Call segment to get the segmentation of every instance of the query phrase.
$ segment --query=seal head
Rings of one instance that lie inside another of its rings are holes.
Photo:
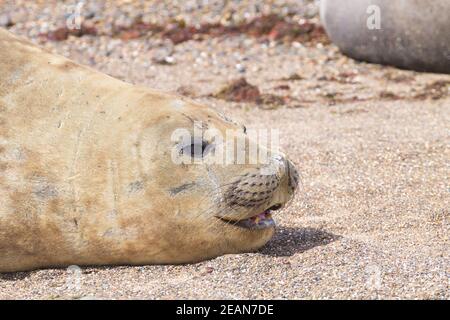
[[[298,183],[298,176],[293,166],[280,151],[266,149],[249,137],[245,129],[212,109],[180,97],[123,82],[49,52],[0,29],[0,176],[0,271],[15,271],[54,266],[183,263],[199,261],[224,254],[252,251],[264,245],[274,233],[274,223],[270,213],[282,206],[291,198]],[[268,155],[263,162],[254,154]],[[234,134],[232,139],[224,139],[230,131]],[[238,149],[245,152],[230,152]]]

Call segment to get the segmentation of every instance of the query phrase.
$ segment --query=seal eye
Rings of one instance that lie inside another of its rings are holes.
[[[202,158],[206,156],[212,149],[213,151],[213,145],[204,140],[196,142],[193,142],[189,145],[184,146],[181,150],[181,154],[189,155],[194,158]]]

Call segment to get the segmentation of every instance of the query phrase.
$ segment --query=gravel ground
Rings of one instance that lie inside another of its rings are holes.
[[[82,11],[85,23],[96,28],[97,35],[70,36],[62,41],[51,41],[44,35],[63,27],[71,1],[4,1],[0,3],[0,25],[53,51],[126,81],[187,95],[232,116],[250,127],[280,129],[282,146],[301,172],[302,186],[292,204],[275,216],[279,227],[275,236],[260,252],[225,256],[193,265],[83,268],[79,277],[67,270],[43,270],[0,275],[0,299],[51,299],[108,298],[119,299],[205,299],[231,298],[330,299],[342,298],[359,299],[388,298],[450,299],[450,149],[449,145],[450,101],[449,92],[450,76],[420,73],[356,62],[340,54],[336,47],[321,38],[304,42],[291,39],[287,41],[249,34],[213,35],[174,44],[170,39],[147,33],[128,39],[114,36],[114,25],[124,26],[129,30],[136,18],[147,22],[164,24],[174,20],[189,25],[205,23],[238,24],[275,12],[296,23],[317,22],[317,4],[310,1],[246,1],[171,1],[170,5],[160,1],[117,1],[115,6],[105,5],[106,1],[90,1]],[[262,94],[272,97],[274,102],[230,101],[217,98],[217,93],[239,78],[244,78]]]

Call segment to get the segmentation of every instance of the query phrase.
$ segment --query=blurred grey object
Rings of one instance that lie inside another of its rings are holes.
[[[340,49],[343,53],[355,59],[370,62],[396,66],[400,68],[450,74],[450,0],[435,0],[431,1],[415,0],[321,0],[321,19],[330,38]]]

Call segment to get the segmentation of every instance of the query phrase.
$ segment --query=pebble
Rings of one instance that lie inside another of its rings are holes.
[[[0,14],[0,26],[3,27],[9,27],[13,25],[12,21],[9,15],[5,14]]]

